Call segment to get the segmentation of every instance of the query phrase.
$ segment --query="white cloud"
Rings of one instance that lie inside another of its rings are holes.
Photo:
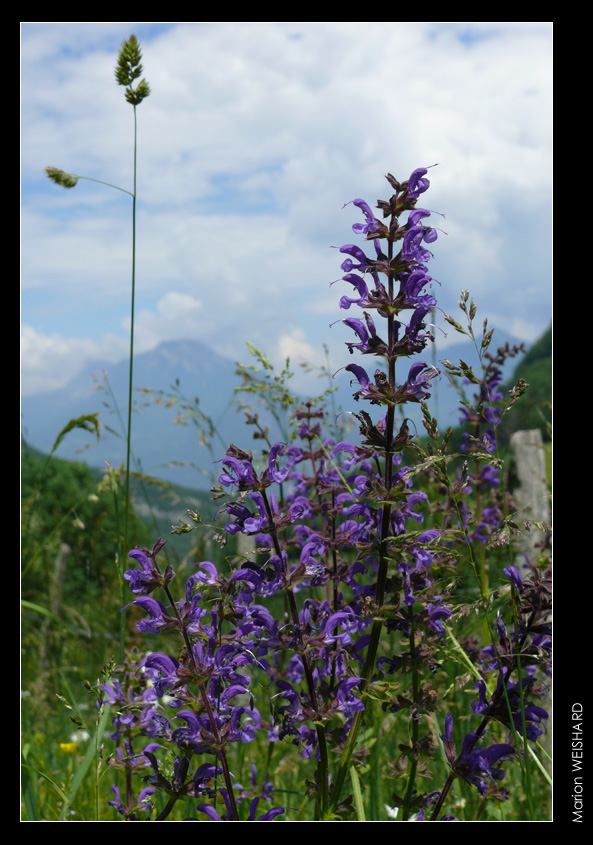
[[[48,184],[42,169],[49,164],[131,189],[133,112],[112,78],[119,43],[134,31],[142,43],[144,71],[153,92],[138,109],[137,336],[139,349],[172,337],[198,337],[221,353],[239,357],[248,340],[265,350],[320,348],[322,342],[337,343],[327,326],[345,315],[339,312],[339,254],[329,248],[352,240],[353,206],[342,206],[358,195],[372,202],[387,193],[386,171],[405,179],[414,168],[434,164],[427,207],[447,214],[432,221],[447,232],[434,246],[435,293],[445,311],[454,312],[460,289],[469,288],[483,314],[528,340],[549,324],[551,285],[540,244],[550,239],[551,143],[551,22],[221,22],[156,24],[132,22],[24,23],[22,29],[23,320],[32,332],[22,358],[29,383],[44,381],[44,349],[51,348],[57,370],[100,350],[103,358],[113,347],[111,335],[125,325],[129,309],[131,253],[131,202],[125,194],[85,181],[69,192]],[[73,322],[71,331],[54,321],[61,304]],[[58,354],[59,340],[67,347],[76,345],[77,355]]]
[[[163,341],[195,336],[199,331],[199,327],[204,321],[201,302],[188,294],[171,291],[164,296],[158,303],[156,313],[145,309],[139,312],[135,321],[134,332],[135,348],[139,352],[151,349]],[[129,332],[131,321],[128,317],[124,322],[124,328]]]
[[[126,355],[129,350],[121,339],[108,335],[99,343],[81,338],[66,338],[56,334],[49,336],[37,332],[33,326],[23,325],[21,329],[21,392],[23,396],[49,391],[63,386],[80,371],[81,362],[97,359],[109,361],[118,361]]]
[[[278,347],[279,358],[283,361],[289,357],[293,363],[303,363],[312,364],[319,358],[319,352],[313,348],[311,344],[307,342],[304,331],[298,328],[293,330],[291,334],[287,335],[282,335],[279,340]]]
[[[58,334],[44,335],[29,325],[22,325],[21,346],[22,394],[27,395],[52,390],[63,386],[79,372],[82,363],[93,359],[109,362],[116,362],[129,355],[130,316],[122,321],[126,334],[119,338],[108,332],[97,340],[78,337],[65,337]],[[187,294],[171,291],[158,302],[154,311],[146,309],[140,311],[135,315],[134,336],[134,352],[139,353],[152,349],[163,341],[188,337],[200,337],[204,321],[201,302]]]

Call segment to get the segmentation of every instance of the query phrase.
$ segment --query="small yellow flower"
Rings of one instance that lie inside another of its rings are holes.
[[[61,750],[69,754],[72,754],[76,752],[78,748],[78,743],[74,742],[70,742],[66,743],[60,743],[59,746]]]

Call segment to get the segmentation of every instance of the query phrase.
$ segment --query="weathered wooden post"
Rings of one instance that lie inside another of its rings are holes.
[[[509,479],[509,487],[518,509],[515,520],[518,525],[522,525],[526,521],[550,524],[550,495],[547,482],[544,445],[540,429],[516,431],[511,438],[512,458]],[[537,554],[536,546],[544,541],[545,533],[540,529],[534,526],[525,531],[515,540],[517,553],[515,564],[520,567],[526,553],[532,562]]]
[[[518,509],[515,519],[517,525],[522,526],[526,520],[551,524],[551,497],[548,489],[544,445],[540,429],[516,431],[511,438],[512,456],[508,484]],[[537,545],[545,541],[545,532],[535,526],[531,526],[529,530],[525,529],[514,541],[516,553],[514,563],[521,573],[525,560],[525,553],[531,562],[535,562],[538,552]],[[540,739],[541,744],[551,758],[552,744],[552,694],[551,689],[544,705],[549,715],[547,731]]]

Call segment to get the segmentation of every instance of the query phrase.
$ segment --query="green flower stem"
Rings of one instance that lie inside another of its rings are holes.
[[[376,592],[376,602],[379,614],[384,603],[389,561],[386,551],[387,541],[391,528],[392,503],[386,502],[383,507],[380,534],[380,550]],[[333,785],[330,815],[336,810],[344,783],[349,770],[350,761],[362,723],[362,711],[358,711],[353,719],[347,740]],[[378,617],[373,623],[359,690],[362,699],[371,680],[375,665],[384,621]],[[384,468],[386,490],[390,492],[393,480],[393,454],[391,447],[393,439],[395,416],[395,406],[391,403],[387,406],[385,429],[385,442],[386,446]],[[387,315],[388,333],[388,350],[393,350],[396,336],[395,327],[395,317],[391,309]],[[390,354],[388,360],[388,377],[391,390],[395,392],[395,357]],[[388,280],[389,296],[392,302],[394,291],[394,274],[390,268]],[[388,261],[390,267],[393,256],[393,242],[390,238],[388,245]],[[393,214],[390,222],[393,224]]]
[[[225,748],[220,735],[213,710],[209,700],[204,681],[198,681],[197,685],[201,701],[209,719],[211,731],[215,741],[217,753],[219,758],[231,807],[231,820],[239,820],[238,808],[236,802],[231,774],[228,765]],[[164,583],[163,587],[170,604],[174,611],[187,651],[188,659],[197,679],[199,675],[194,656],[193,648],[182,619],[179,613],[178,607],[169,589],[168,584]]]
[[[523,742],[524,746],[524,762],[519,754],[519,761],[523,776],[526,782],[526,794],[527,802],[532,818],[534,818],[533,804],[531,790],[531,784],[529,774],[529,761],[526,724],[521,680],[522,676],[520,655],[524,644],[524,639],[517,641],[516,667],[519,679],[519,687],[521,691],[522,713],[522,727],[523,737],[519,736],[514,726],[512,711],[508,696],[506,680],[504,678],[503,668],[498,657],[498,667],[503,681],[494,693],[490,700],[490,709],[495,710],[501,698],[504,697],[508,708],[510,725],[517,745]],[[457,775],[451,772],[430,816],[430,820],[437,820],[447,794]],[[491,717],[487,713],[483,718],[474,734],[474,739],[471,745],[472,749],[485,733],[487,728],[491,721]],[[516,614],[515,602],[513,600],[513,614],[515,630],[518,630],[518,622]],[[533,621],[533,615],[525,629],[528,631]],[[507,680],[511,677],[512,671],[509,670]],[[490,635],[490,642],[494,642],[494,638]],[[523,771],[526,765],[527,772]]]
[[[135,309],[135,281],[136,249],[136,199],[137,177],[137,122],[136,107],[134,104],[134,146],[133,169],[132,218],[132,270],[131,303],[130,347],[129,366],[128,397],[127,433],[126,444],[126,477],[125,500],[124,537],[125,550],[129,547],[128,537],[129,527],[130,471],[132,407],[133,381],[134,333]]]
[[[416,752],[419,736],[419,719],[412,719],[412,737],[411,744],[413,753],[402,812],[402,820],[407,821],[410,815],[411,807],[415,784],[417,767],[418,762]],[[410,658],[412,670],[412,680],[413,702],[414,706],[418,703],[420,696],[420,680],[416,656],[415,633],[413,610],[410,606],[408,613],[410,620]]]
[[[133,193],[116,185],[100,180],[85,176],[81,176],[76,174],[71,174],[77,179],[83,179],[107,186],[115,189],[127,194],[135,199],[135,193]],[[135,184],[134,189],[135,191]]]
[[[132,406],[133,384],[134,333],[135,311],[135,278],[136,256],[136,207],[137,175],[137,124],[136,105],[134,105],[133,185],[133,193],[107,183],[101,183],[122,191],[132,197],[132,263],[130,333],[129,375],[128,382],[128,407],[126,433],[126,466],[124,508],[124,523],[121,552],[119,556],[120,568],[120,582],[122,593],[122,605],[125,604],[125,586],[123,580],[123,574],[125,569],[126,551],[129,547],[130,483]],[[122,660],[125,650],[126,622],[123,613],[120,620],[119,644],[120,660]],[[101,180],[90,180],[99,182]]]
[[[174,807],[178,799],[178,795],[173,795],[169,800],[163,809],[158,815],[155,820],[158,821],[166,820],[170,814]]]
[[[132,197],[132,286],[131,309],[130,352],[127,426],[126,437],[126,470],[123,535],[117,562],[121,589],[122,605],[125,604],[125,591],[123,577],[125,567],[126,551],[129,547],[130,480],[131,444],[131,414],[132,410],[134,325],[135,292],[136,234],[137,131],[136,105],[134,105],[134,146],[133,169],[133,193],[111,183],[89,177],[66,173],[58,168],[50,167],[45,169],[46,175],[54,182],[67,189],[72,189],[80,179],[95,182],[120,191]],[[120,621],[119,642],[119,660],[123,661],[125,646],[125,619],[122,614]]]
[[[327,815],[329,804],[329,761],[325,729],[321,721],[316,721],[315,724],[320,756],[318,782],[321,791],[320,810],[322,818]],[[312,669],[306,653],[301,653],[301,657],[310,700],[312,709],[321,719]],[[276,554],[282,561],[282,551],[268,498],[264,487],[260,492],[264,501],[270,527],[269,531],[272,537]],[[289,606],[292,620],[296,627],[300,625],[298,610],[292,587],[288,586],[285,591]]]
[[[437,820],[442,807],[450,789],[457,777],[453,772],[450,772],[446,782],[434,807],[429,820],[433,821]]]

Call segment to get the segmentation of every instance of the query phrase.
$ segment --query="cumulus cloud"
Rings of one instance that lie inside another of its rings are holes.
[[[195,336],[200,330],[200,325],[204,323],[202,312],[202,302],[187,294],[171,291],[164,296],[157,304],[156,311],[142,310],[138,313],[134,329],[135,347],[139,352],[152,349],[163,341]],[[129,318],[124,321],[124,328],[129,331],[131,322]]]
[[[247,340],[268,351],[318,349],[328,340],[328,324],[339,319],[339,256],[334,248],[352,239],[353,207],[343,205],[359,195],[370,203],[387,194],[386,171],[405,179],[414,168],[434,164],[427,203],[436,213],[432,222],[441,229],[431,272],[441,285],[434,290],[444,311],[453,312],[462,287],[476,295],[482,316],[496,317],[499,326],[530,340],[548,326],[551,309],[551,284],[542,243],[549,242],[551,173],[551,22],[181,22],[154,24],[132,22],[22,23],[23,320],[34,333],[23,351],[23,365],[31,376],[36,365],[42,381],[45,345],[78,344],[79,357],[104,347],[106,338],[120,330],[122,344],[129,310],[131,250],[130,203],[127,195],[87,181],[66,192],[48,184],[42,169],[49,164],[131,189],[132,112],[113,80],[113,64],[121,41],[134,31],[142,43],[144,71],[153,92],[138,110],[137,333],[139,349],[172,337],[198,337],[221,353],[239,358]],[[62,316],[57,331],[55,316],[62,302],[72,328]],[[68,355],[54,358],[66,374]]]
[[[282,360],[289,358],[295,362],[312,364],[318,357],[318,353],[306,340],[304,331],[301,329],[294,329],[290,335],[281,335],[278,346],[279,355]]]
[[[97,340],[74,336],[66,337],[58,334],[44,335],[29,325],[23,325],[21,333],[22,393],[26,395],[48,391],[62,386],[78,373],[82,362],[93,360],[116,362],[129,355],[129,339],[124,335],[118,337],[111,333],[106,333]],[[198,338],[204,334],[205,319],[202,313],[202,302],[187,294],[171,291],[157,302],[155,310],[142,309],[135,317],[134,336],[134,353],[140,353],[154,348],[164,341],[186,338]],[[123,328],[129,336],[130,318],[123,319]]]
[[[119,361],[128,353],[125,342],[120,338],[112,336],[104,337],[99,343],[82,338],[67,338],[56,334],[44,335],[28,324],[21,327],[21,392],[23,396],[50,391],[61,387],[78,373],[82,362],[97,359],[108,361]]]

